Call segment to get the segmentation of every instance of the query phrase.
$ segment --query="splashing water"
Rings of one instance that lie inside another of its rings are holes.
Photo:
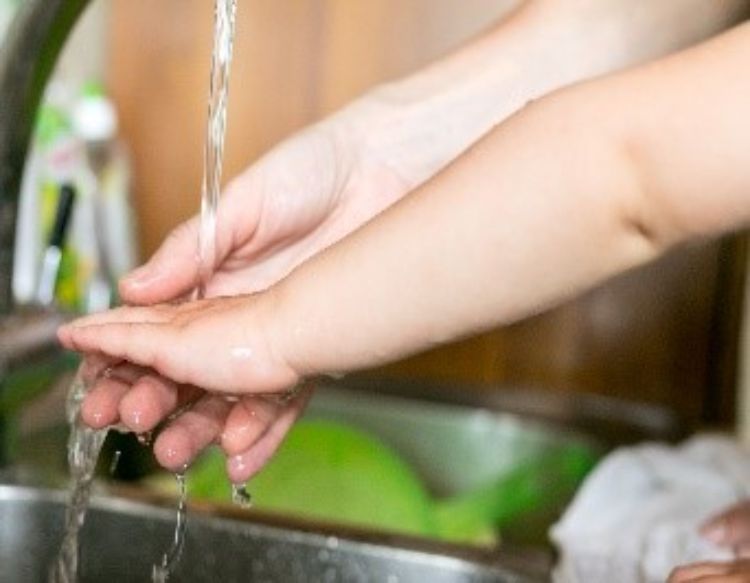
[[[179,501],[175,531],[172,544],[169,550],[163,555],[161,563],[153,566],[152,573],[152,583],[166,583],[173,572],[181,557],[184,546],[187,521],[187,514],[186,510],[187,498],[187,490],[185,473],[178,473],[174,475],[179,489]]]
[[[150,447],[153,442],[153,431],[148,431],[143,433],[137,434],[136,438],[140,445],[146,447]]]
[[[246,485],[240,484],[232,484],[232,502],[236,505],[244,509],[249,509],[252,505],[252,498],[247,490]]]
[[[57,559],[51,570],[50,577],[51,583],[75,583],[77,579],[79,559],[79,533],[84,523],[89,503],[94,475],[99,455],[108,430],[94,430],[85,425],[81,418],[81,405],[89,387],[85,384],[80,369],[70,387],[66,406],[66,410],[71,429],[68,444],[68,460],[71,483],[69,501],[66,513],[64,537]]]

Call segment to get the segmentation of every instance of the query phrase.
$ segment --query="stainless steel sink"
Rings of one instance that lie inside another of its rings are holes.
[[[565,444],[577,444],[601,453],[618,443],[647,438],[666,439],[677,435],[674,419],[662,410],[582,395],[566,396],[523,390],[476,393],[464,388],[439,387],[370,379],[350,379],[321,386],[307,413],[308,417],[338,420],[363,428],[397,451],[418,473],[436,497],[460,495],[509,472],[525,460]],[[174,581],[335,582],[379,581],[384,583],[427,582],[546,581],[552,560],[550,549],[544,547],[550,522],[569,500],[570,492],[559,495],[541,516],[527,511],[501,529],[502,545],[488,550],[367,530],[244,511],[225,505],[199,503],[190,509],[185,554]],[[83,582],[149,581],[150,567],[170,544],[174,522],[174,501],[157,500],[142,490],[127,491],[128,498],[98,498],[83,529],[82,544]],[[46,571],[61,539],[65,493],[0,484],[0,582],[46,581]],[[50,471],[50,459],[63,460],[65,426],[56,425],[54,438],[40,441],[27,437],[21,459]]]
[[[545,580],[543,565],[519,554],[490,553],[429,543],[420,540],[324,528],[255,515],[252,521],[242,520],[229,509],[194,509],[190,512],[186,544],[180,565],[172,580],[176,582],[333,583],[377,582],[388,583],[426,582],[439,583],[529,582]],[[109,498],[95,500],[83,531],[81,583],[150,582],[150,569],[171,542],[175,511],[140,502]],[[48,566],[54,558],[62,535],[64,493],[17,486],[0,486],[0,581],[11,583],[46,583]]]

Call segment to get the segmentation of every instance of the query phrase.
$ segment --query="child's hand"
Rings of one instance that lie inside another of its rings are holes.
[[[709,520],[701,529],[701,534],[710,541],[718,545],[732,548],[739,557],[750,557],[750,500],[744,500]],[[737,583],[750,582],[750,560],[741,559],[733,562],[707,562],[684,566],[675,570],[670,577],[669,583],[690,583],[696,581],[703,583]]]
[[[745,557],[750,557],[750,500],[745,500],[732,506],[723,512],[709,520],[701,529],[701,534],[708,539],[718,545],[733,548],[738,555]]]
[[[746,560],[739,560],[732,562],[709,562],[699,563],[682,567],[675,569],[668,579],[668,583],[750,583],[750,561]]]
[[[218,441],[228,456],[228,472],[233,481],[242,482],[258,471],[273,453],[306,404],[308,396],[305,391],[287,400],[266,393],[280,393],[296,385],[299,377],[276,356],[261,333],[264,329],[257,300],[248,296],[203,301],[174,306],[158,306],[150,308],[124,308],[82,319],[60,330],[60,339],[66,347],[97,355],[87,357],[83,376],[95,386],[84,401],[82,414],[85,422],[95,427],[103,427],[120,422],[138,434],[151,431],[185,405],[193,403],[189,410],[167,423],[154,444],[155,455],[161,464],[174,472],[183,469],[207,446]],[[239,400],[233,403],[228,400],[226,393],[236,395]],[[215,393],[206,393],[195,386],[210,388]]]

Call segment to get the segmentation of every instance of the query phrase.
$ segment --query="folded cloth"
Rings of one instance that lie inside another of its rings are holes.
[[[658,444],[648,444],[617,450],[604,459],[586,480],[562,518],[551,530],[551,538],[559,550],[560,558],[554,576],[555,582],[663,583],[675,566],[703,560],[732,560],[733,552],[714,545],[700,536],[698,530],[704,521],[750,494],[750,453],[729,438],[717,436],[699,436],[675,447]]]

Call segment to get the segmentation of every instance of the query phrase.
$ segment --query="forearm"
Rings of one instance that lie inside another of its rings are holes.
[[[387,362],[450,340],[522,318],[578,292],[595,281],[652,257],[655,252],[637,231],[628,230],[617,211],[637,196],[628,161],[616,146],[616,124],[591,122],[606,117],[588,97],[588,89],[576,88],[574,100],[566,95],[544,98],[499,127],[440,174],[349,237],[307,262],[272,292],[276,306],[270,327],[291,366],[303,375],[354,370]]]
[[[501,126],[428,183],[345,240],[304,265],[275,290],[274,344],[286,347],[288,360],[302,374],[349,370],[376,365],[440,343],[528,316],[574,295],[622,271],[650,260],[669,247],[697,235],[711,235],[744,225],[750,215],[750,166],[745,159],[750,148],[750,128],[737,132],[737,120],[747,119],[746,104],[750,102],[750,85],[743,72],[750,55],[747,26],[717,40],[657,64],[579,86],[538,101]]]
[[[496,25],[461,48],[409,77],[381,86],[353,104],[354,118],[361,120],[363,138],[378,144],[376,155],[380,156],[413,188],[432,176],[485,133],[532,100],[570,84],[660,56],[697,42],[730,26],[747,14],[748,0],[659,0],[529,0]]]

